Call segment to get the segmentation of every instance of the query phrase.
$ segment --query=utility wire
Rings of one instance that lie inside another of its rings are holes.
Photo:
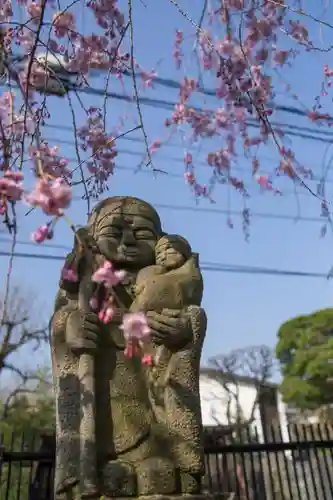
[[[272,127],[276,126],[282,129],[282,126],[284,132],[289,135],[294,137],[298,137],[302,139],[307,139],[320,142],[327,143],[331,144],[333,139],[333,133],[327,133],[325,134],[320,132],[314,131],[311,134],[302,132],[297,130],[294,125],[282,124],[275,124],[272,121],[271,125]],[[248,127],[256,129],[260,128],[260,122],[247,122]],[[180,147],[180,145],[172,144],[170,146],[176,147]],[[56,138],[53,138],[52,141],[60,141]],[[137,140],[137,142],[142,142],[142,140]],[[301,129],[301,126],[296,128]],[[69,129],[72,131],[73,133],[73,129]],[[133,140],[138,138],[132,138]],[[124,136],[123,139],[126,137],[128,136]]]
[[[42,247],[45,248],[59,249],[60,250],[71,251],[71,249],[69,246],[50,243],[43,243]],[[36,242],[27,240],[17,239],[16,242],[18,245],[29,246],[33,246],[36,250]],[[13,240],[8,237],[0,237],[0,243],[6,243],[10,244]]]
[[[183,205],[179,205],[154,203],[153,205],[156,209],[176,211],[177,212],[189,212],[207,214],[236,216],[243,217],[242,211],[223,209],[214,208],[208,207],[209,208],[204,208],[197,206]],[[289,221],[296,223],[300,221],[304,222],[315,223],[323,223],[327,219],[319,217],[295,216],[275,213],[267,212],[250,212],[250,217],[260,218],[265,219],[271,219]],[[73,197],[73,201],[82,201],[82,197]]]
[[[123,94],[110,92],[106,92],[106,88],[102,89],[90,87],[85,87],[81,88],[66,82],[67,89],[70,90],[91,95],[99,95],[118,99],[118,98],[129,101],[133,101],[133,98],[121,95]],[[152,83],[155,84],[173,89],[180,90],[181,86],[180,82],[172,79],[159,77],[155,76]],[[269,103],[277,111],[281,111],[287,113],[305,117],[308,116],[308,112],[292,106],[276,105],[273,103]],[[197,90],[201,93],[208,96],[217,98],[216,91],[217,90],[201,87]],[[122,70],[122,74],[127,77],[133,78],[133,73],[128,70]],[[5,81],[1,80],[0,85],[6,85]],[[136,72],[136,77],[140,78],[140,72]],[[167,103],[167,101],[159,100],[160,103]],[[10,85],[13,87],[18,87],[15,83]],[[333,120],[333,117],[328,116],[328,120]],[[144,104],[143,100],[144,98],[140,98],[141,103]]]
[[[133,103],[133,98],[127,95],[116,92],[109,92],[104,89],[92,88],[91,87],[77,88],[74,86],[69,86],[67,90],[72,90],[81,93],[109,98]],[[146,97],[139,97],[139,101],[141,105],[151,106],[169,110],[173,110],[177,102],[174,102],[165,100]],[[297,108],[285,106],[275,106],[276,110],[288,112],[288,113],[300,116],[307,116],[307,112],[301,110]],[[256,126],[256,120],[250,123],[251,118],[248,121],[248,126],[259,127],[259,122]],[[204,112],[202,108],[194,106],[190,106],[195,110],[199,112]],[[7,86],[4,81],[0,81],[0,86]],[[301,135],[299,137],[307,138],[311,138],[311,136]],[[10,86],[16,89],[18,87],[15,83]],[[321,138],[316,139],[324,142],[328,142]],[[290,132],[290,136],[295,134]],[[333,121],[333,117],[330,117]]]
[[[180,163],[184,165],[184,159],[176,156],[166,154],[162,154],[158,153],[158,160],[168,160],[172,161],[176,163]],[[117,148],[117,151],[122,154],[126,154],[130,156],[142,156],[145,154],[143,152],[130,150],[125,148]],[[51,141],[56,142],[60,144],[66,144],[74,147],[75,143],[66,139],[57,139],[45,137],[45,141]],[[137,167],[130,167],[122,165],[116,165],[116,169],[131,171],[137,171]],[[180,174],[166,171],[165,173],[168,177],[185,179],[184,178],[183,174]],[[249,172],[249,169],[236,166],[232,166],[233,171],[245,172],[243,173]],[[318,181],[318,182],[322,180],[322,176],[317,175],[313,175],[308,179],[311,181]],[[203,161],[199,161],[195,162],[195,166],[200,166],[207,167],[207,163]],[[261,157],[260,160],[275,162],[273,158]],[[77,163],[77,158],[68,158],[69,162]],[[325,183],[333,183],[333,179],[325,179]],[[261,173],[270,173],[263,171],[265,170],[260,169]],[[151,175],[151,170],[144,170]],[[333,141],[333,133],[332,135],[332,143]]]
[[[241,274],[247,274],[279,276],[298,277],[325,278],[329,276],[324,273],[283,270],[259,267],[251,266],[234,265],[215,263],[207,263],[203,262],[201,266],[200,265],[201,270],[211,272],[225,272]],[[64,261],[65,256],[29,253],[16,252],[13,254],[15,258],[25,258],[55,261]],[[13,253],[4,251],[0,251],[0,256],[6,257],[10,257]]]
[[[284,122],[275,122],[271,122],[271,126],[282,128],[289,127],[295,130],[306,133],[311,133],[320,134],[324,136],[333,137],[333,132],[326,130],[315,130],[310,127],[301,126],[293,124],[289,124]],[[64,130],[73,132],[74,130],[72,126],[46,123],[42,126],[49,128]],[[119,138],[122,140],[135,140],[135,142],[144,142],[143,138],[134,138],[130,135],[126,135]],[[257,124],[259,121],[249,118],[246,122],[252,124]],[[178,147],[177,144],[168,143],[168,145]]]
[[[153,83],[158,85],[170,88],[180,90],[181,85],[178,81],[171,79],[159,77],[153,77]],[[300,116],[307,116],[308,112],[292,106],[277,105],[271,104],[275,110],[297,115]],[[208,89],[201,86],[198,91],[202,94],[206,95],[210,97],[213,97],[217,98],[216,90],[212,89]],[[130,77],[133,75],[127,70],[123,70],[122,72],[125,76]],[[329,116],[329,119],[332,121],[333,117]],[[139,73],[137,73],[137,77],[141,77]]]
[[[224,209],[210,208],[205,208],[189,206],[180,205],[162,204],[158,203],[153,205],[158,209],[172,210],[186,212],[197,212],[210,214],[223,215],[242,216],[242,213],[237,211]],[[256,217],[272,219],[283,220],[288,220],[292,221],[297,222],[298,220],[306,222],[325,222],[325,218],[305,217],[294,217],[289,215],[268,213],[258,212],[253,212],[252,214],[250,210],[250,217]]]
[[[233,210],[222,209],[206,208],[187,206],[181,206],[165,204],[154,204],[155,208],[163,210],[163,209],[182,212],[198,212],[203,214],[224,215],[231,217],[242,217],[242,212]],[[293,216],[289,215],[260,212],[250,212],[250,217],[253,218],[272,219],[284,221],[291,221],[295,223],[303,222],[312,223],[326,223],[326,218],[315,217]],[[67,251],[72,251],[69,246],[50,243],[43,243],[43,247],[55,249],[59,249]],[[34,246],[36,249],[36,243],[28,240],[17,240],[17,245]],[[10,238],[0,237],[0,243],[11,243],[12,241]],[[82,197],[74,197],[74,201],[81,201]]]
[[[242,217],[243,215],[241,211],[230,210],[226,209],[209,208],[195,207],[191,206],[166,204],[161,204],[157,203],[152,205],[157,209],[174,211],[179,212],[188,212],[219,215],[236,216]],[[266,219],[271,219],[289,221],[296,223],[300,221],[304,222],[319,223],[325,223],[327,219],[318,217],[294,216],[289,215],[279,214],[260,212],[250,212],[250,217],[256,217]],[[82,201],[82,197],[74,196],[72,201]]]

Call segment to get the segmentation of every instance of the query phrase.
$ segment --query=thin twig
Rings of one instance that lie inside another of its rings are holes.
[[[75,150],[78,162],[78,167],[80,171],[81,179],[81,180],[83,184],[85,195],[87,203],[87,215],[89,215],[90,211],[90,198],[87,185],[84,177],[83,164],[81,160],[78,142],[77,138],[78,136],[76,122],[76,118],[75,113],[70,95],[67,92],[67,98],[70,109],[72,116],[72,121],[74,133],[74,142]]]
[[[10,252],[9,262],[6,276],[5,285],[5,289],[3,305],[1,314],[0,323],[0,327],[1,329],[7,317],[7,311],[10,291],[11,279],[13,267],[13,263],[15,254],[15,250],[17,241],[17,228],[16,215],[15,204],[13,201],[11,204],[12,208],[13,216],[11,227],[12,231],[12,242]]]
[[[108,98],[107,93],[109,82],[113,68],[114,65],[116,61],[118,55],[118,51],[127,31],[129,27],[130,23],[128,22],[124,28],[121,34],[120,38],[116,47],[114,56],[111,61],[106,80],[105,90],[105,94],[103,106],[104,113],[103,114],[103,118],[104,130],[106,127],[106,114],[107,114],[106,110],[107,100]]]
[[[151,165],[153,167],[152,159],[150,150],[147,136],[144,125],[143,120],[139,99],[138,89],[137,86],[135,70],[134,49],[134,31],[132,13],[132,0],[128,0],[128,13],[129,17],[130,39],[130,61],[132,77],[134,93],[135,95],[136,105],[139,118],[139,123],[141,127],[144,138],[146,149],[148,161],[145,166]]]
[[[77,170],[86,162],[93,158],[99,151],[105,147],[106,146],[101,146],[95,150],[93,154],[81,161],[79,165],[78,165],[68,174],[62,177],[66,180],[68,180],[71,175]],[[141,125],[138,125],[119,135],[110,141],[110,144],[114,142],[118,139],[125,136],[130,133],[135,131],[141,129]],[[36,209],[36,207],[32,207],[32,208],[28,210],[25,214],[25,216],[29,215],[30,213]]]
[[[333,28],[333,25],[308,13],[302,9],[296,9],[285,4],[283,3],[282,5],[281,1],[273,0],[266,0],[269,2],[275,5],[284,9],[286,9],[294,13],[307,17],[315,22],[330,28]]]

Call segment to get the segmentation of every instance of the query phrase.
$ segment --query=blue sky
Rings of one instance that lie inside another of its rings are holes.
[[[254,212],[294,215],[295,221],[289,221],[252,217],[249,243],[244,240],[240,217],[233,217],[235,229],[228,229],[225,215],[206,213],[202,211],[183,211],[159,209],[165,230],[184,235],[200,255],[201,261],[259,266],[303,271],[328,272],[333,263],[332,234],[328,233],[324,239],[320,238],[320,223],[296,222],[297,217],[320,216],[320,202],[300,187],[296,198],[292,182],[279,180],[277,184],[284,194],[280,196],[260,192],[259,188],[251,182],[249,163],[240,157],[238,163],[243,178],[248,180],[250,193],[249,208]],[[331,306],[332,302],[333,284],[324,279],[318,279],[204,272],[205,287],[204,306],[208,315],[208,328],[203,357],[204,364],[210,357],[234,348],[263,343],[274,346],[279,325],[292,316]],[[195,199],[181,178],[184,168],[182,163],[183,151],[180,141],[175,138],[156,155],[155,167],[180,176],[159,175],[155,178],[150,172],[132,173],[141,157],[121,152],[116,162],[127,169],[118,168],[109,183],[109,195],[135,195],[155,205],[164,204],[196,207]],[[175,69],[171,55],[175,29],[182,29],[189,34],[193,31],[187,22],[167,0],[145,0],[146,7],[141,2],[134,2],[135,42],[136,58],[147,71],[158,65],[159,76],[180,80],[183,74]],[[27,259],[15,259],[11,282],[38,296],[39,308],[33,314],[39,319],[48,319],[51,312],[62,262]],[[282,85],[278,84],[276,101],[280,104],[312,106],[321,84],[324,64],[332,59],[330,55],[320,52],[302,53],[294,66],[283,70],[283,75],[299,98],[299,104],[282,91]],[[46,129],[45,135],[53,145],[59,141],[73,141],[73,134],[59,127],[63,125],[71,126],[71,116],[65,99],[52,98],[49,103],[52,123],[60,129]],[[300,162],[318,174],[322,171],[326,144],[292,137],[291,144]],[[167,137],[163,124],[170,111],[142,106],[147,134],[150,140]],[[228,187],[218,186],[214,192],[215,208],[242,210],[241,197]],[[25,217],[25,207],[19,209],[19,240],[29,240],[31,232],[46,219],[37,211]],[[130,128],[135,117],[135,107],[118,101],[110,101],[108,107],[108,123],[111,129],[116,124],[119,116],[129,115],[128,123]],[[76,200],[68,212],[74,224],[85,224],[86,202]],[[273,145],[260,152],[263,170],[272,171],[277,164],[277,155]],[[70,247],[74,238],[63,221],[57,228],[53,243]],[[177,98],[176,91],[157,85],[154,91],[146,91],[146,96],[173,101]],[[33,362],[29,349],[21,354],[23,364],[42,364],[50,358],[46,349],[34,355]],[[308,120],[283,113],[275,113],[274,118],[289,124],[311,126]],[[65,255],[65,250],[43,247],[32,247],[17,245],[17,251],[30,251],[48,254]],[[329,32],[321,33],[318,25],[311,25],[315,40],[321,47],[330,45]],[[133,153],[144,152],[144,144],[122,140],[118,146]],[[190,12],[194,19],[199,19],[199,2],[185,0],[179,4]],[[202,142],[193,153],[198,160],[204,160],[210,146]],[[81,97],[87,105],[102,106],[103,99],[85,95]],[[75,157],[74,147],[60,142],[61,154]],[[203,182],[209,180],[209,166],[198,168],[199,179]],[[1,275],[4,279],[8,265],[8,257],[1,257],[0,264]],[[198,105],[217,106],[217,101],[210,97],[205,103],[202,98],[197,100]],[[196,75],[193,58],[187,57],[188,74]],[[94,87],[103,88],[103,75],[90,80]],[[112,81],[109,91],[122,91],[119,82]],[[209,201],[201,200],[197,207],[201,209],[210,208]],[[320,17],[323,13],[323,7],[318,6],[311,11]],[[10,245],[1,240],[1,250],[9,250]],[[331,99],[327,99],[326,111],[332,112]],[[331,184],[327,184],[327,197],[331,201]],[[130,95],[130,79],[124,81]],[[169,160],[168,156],[177,157],[180,161]],[[75,195],[80,196],[82,188],[76,190]],[[216,141],[212,147],[220,147]],[[207,88],[212,83],[207,79]],[[141,137],[137,131],[134,137]]]

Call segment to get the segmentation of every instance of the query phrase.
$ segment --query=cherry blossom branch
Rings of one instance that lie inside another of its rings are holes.
[[[279,142],[268,118],[263,107],[256,106],[252,99],[251,95],[248,91],[247,95],[252,105],[257,111],[259,121],[261,121],[264,125],[268,129],[279,152],[282,157],[290,164],[290,159],[287,155],[284,150],[281,146]],[[254,80],[254,76],[245,53],[242,41],[242,31],[243,15],[241,15],[241,20],[239,24],[239,29],[238,31],[240,47],[245,61],[246,61],[251,78]],[[325,201],[320,198],[300,177],[297,173],[294,168],[290,167],[292,168],[292,176],[297,179],[304,188],[312,195],[316,198],[323,202]]]
[[[320,19],[310,14],[302,9],[297,9],[292,7],[285,4],[283,0],[267,0],[268,2],[277,6],[288,10],[291,12],[307,17],[315,22],[327,27],[332,28],[333,28],[333,25],[322,19]]]

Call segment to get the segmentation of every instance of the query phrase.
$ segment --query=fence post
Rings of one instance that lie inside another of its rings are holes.
[[[2,465],[4,461],[3,459],[4,453],[4,445],[0,444],[0,473],[1,475]]]

